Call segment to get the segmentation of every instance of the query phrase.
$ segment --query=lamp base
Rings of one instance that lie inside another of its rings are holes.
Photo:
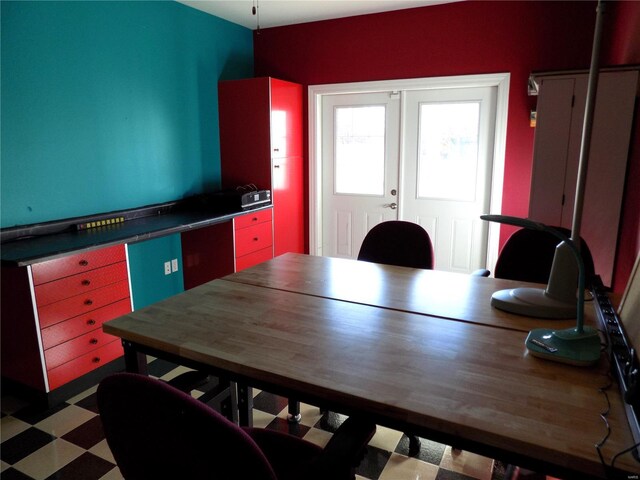
[[[530,331],[525,343],[529,353],[537,357],[577,366],[589,366],[597,363],[601,355],[601,343],[597,330],[590,327],[584,327],[584,332],[578,332],[576,328],[555,331],[550,329],[535,329]]]
[[[499,309],[513,313],[532,317],[554,319],[576,318],[577,312],[576,299],[569,303],[555,299],[549,296],[544,289],[525,287],[496,291],[492,296],[491,305]]]

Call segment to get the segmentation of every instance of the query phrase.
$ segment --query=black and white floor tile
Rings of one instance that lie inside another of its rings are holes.
[[[2,414],[0,432],[0,474],[3,480],[23,479],[52,480],[113,480],[122,478],[105,440],[98,413],[94,386],[86,391],[51,409],[43,411],[12,397],[3,395],[1,406]],[[504,469],[498,462],[464,451],[453,450],[448,446],[422,439],[420,453],[410,457],[408,439],[400,432],[379,426],[358,471],[357,480],[503,480]],[[282,430],[302,437],[323,447],[342,420],[342,416],[335,414],[320,415],[318,407],[301,404],[302,422],[296,426],[286,422],[287,400],[262,391],[254,390],[254,426]],[[168,380],[185,370],[160,360],[150,362],[150,375]]]

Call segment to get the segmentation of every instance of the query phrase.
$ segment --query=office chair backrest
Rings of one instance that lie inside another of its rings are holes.
[[[407,267],[430,269],[434,268],[434,260],[433,247],[429,235],[420,225],[405,221],[387,221],[374,226],[366,235],[359,252],[358,260]]]
[[[513,233],[508,239],[499,255],[495,266],[494,277],[499,278],[547,284],[548,282],[556,247],[561,242],[558,238],[547,232],[528,229],[520,229]],[[585,241],[581,238],[581,253],[585,266],[587,285],[595,273],[593,258]],[[571,237],[571,231],[561,227],[553,227],[566,236]]]
[[[99,385],[97,394],[99,410],[107,441],[122,475],[129,480],[142,479],[171,478],[244,478],[276,480],[276,475],[262,451],[246,432],[198,400],[160,381],[141,375],[122,373],[105,378]]]

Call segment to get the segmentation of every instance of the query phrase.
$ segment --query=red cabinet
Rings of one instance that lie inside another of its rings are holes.
[[[273,258],[273,238],[272,209],[266,209],[239,216],[234,219],[235,271],[239,271],[267,260]]]
[[[234,188],[239,185],[254,184],[259,188],[271,190],[273,206],[273,248],[275,256],[288,252],[304,253],[304,215],[303,178],[304,172],[302,130],[302,85],[266,77],[241,80],[219,82],[219,105],[222,188]]]
[[[181,235],[184,289],[190,289],[217,278],[225,276],[234,272],[233,221],[229,221],[201,228],[185,231]]]
[[[38,306],[39,323],[41,328],[45,328],[49,326],[62,321],[91,311],[129,297],[129,285],[126,275],[123,279],[113,283],[79,295],[74,295],[51,304],[44,306]],[[36,303],[38,304],[37,296],[36,292]]]
[[[123,355],[119,338],[102,333],[102,323],[131,311],[130,293],[125,245],[119,245],[34,264],[27,267],[2,267],[2,376],[42,392],[49,392]]]
[[[39,285],[76,274],[89,273],[100,267],[126,261],[126,255],[123,245],[116,245],[98,250],[90,251],[77,254],[71,255],[56,259],[34,264],[32,268],[33,281],[35,285]]]
[[[48,378],[51,389],[52,389],[76,379],[109,362],[123,356],[123,350],[120,341],[112,341],[104,346],[91,351],[75,358],[55,368],[48,369]]]
[[[35,286],[35,294],[38,307],[42,307],[76,295],[88,295],[86,299],[91,300],[89,293],[98,288],[110,285],[122,279],[127,279],[127,266],[124,259],[116,263],[77,274],[40,284]],[[34,278],[34,284],[36,281],[36,264],[33,268]]]
[[[128,297],[123,299],[91,311],[85,314],[79,315],[57,323],[41,330],[42,346],[46,350],[62,343],[68,340],[96,330],[101,329],[104,322],[131,312],[131,302]]]

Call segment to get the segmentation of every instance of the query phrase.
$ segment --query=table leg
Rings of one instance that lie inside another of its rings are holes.
[[[228,419],[237,425],[239,424],[238,411],[237,405],[236,384],[233,382],[231,382],[229,387],[230,395],[223,400],[220,405],[220,410],[223,415]]]
[[[300,402],[295,400],[289,399],[288,402],[288,412],[287,419],[289,423],[298,423],[301,421],[300,406]]]
[[[253,427],[252,409],[253,411],[253,400],[252,387],[237,382],[236,388],[231,388],[232,396],[236,396],[233,403],[237,405],[239,426],[249,427]]]
[[[144,375],[148,375],[147,361],[145,354],[137,351],[131,342],[123,340],[122,343],[124,351],[125,368],[127,372],[143,374]]]

